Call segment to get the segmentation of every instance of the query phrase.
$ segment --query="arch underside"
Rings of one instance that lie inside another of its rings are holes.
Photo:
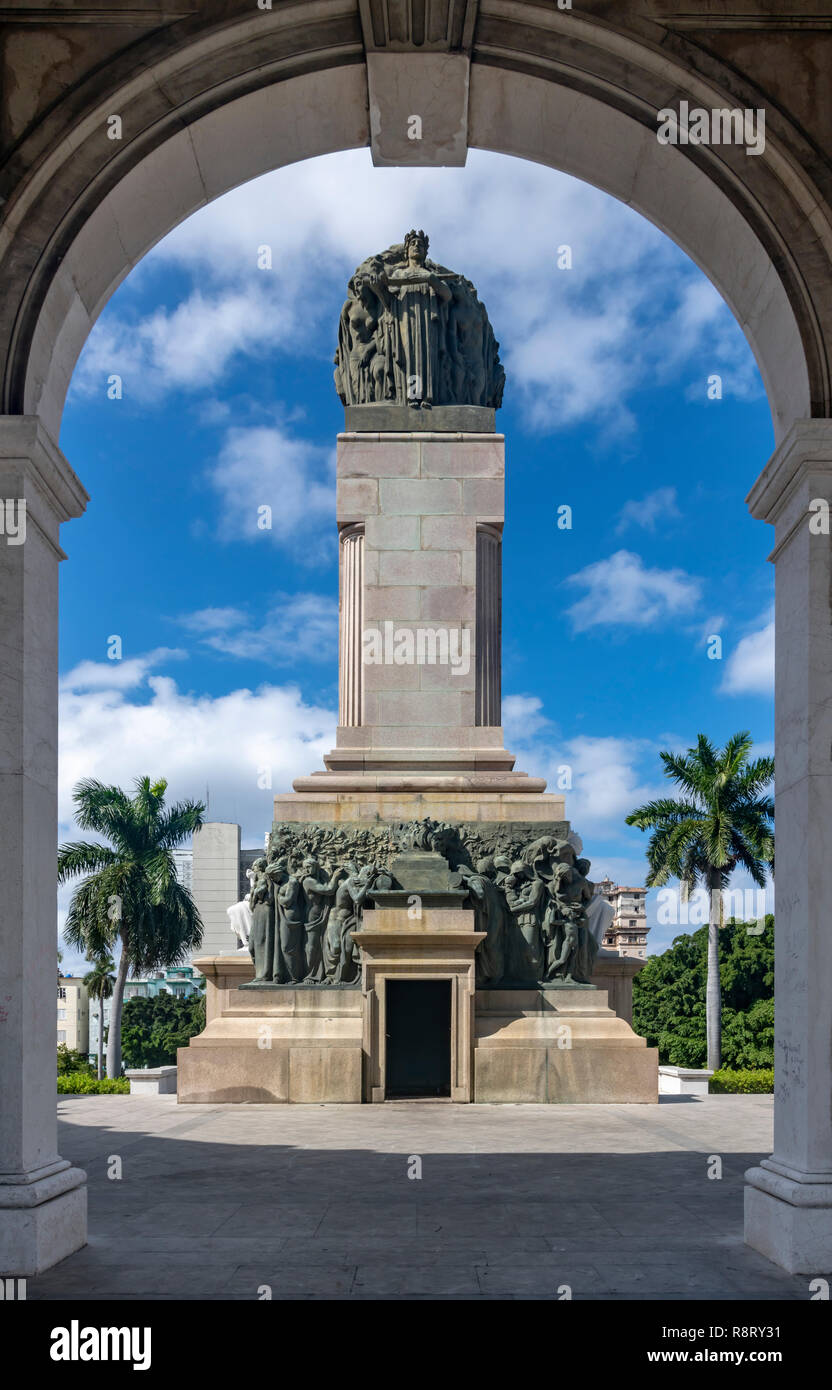
[[[236,186],[287,163],[370,144],[365,53],[353,22],[331,16],[332,4],[298,7],[321,12],[319,31],[307,23],[294,47],[290,25],[283,34],[283,50],[266,62],[261,43],[254,67],[250,20],[143,68],[97,103],[41,158],[8,206],[0,243],[6,293],[0,323],[6,346],[3,405],[6,414],[38,414],[53,437],[58,437],[63,403],[75,362],[99,313],[124,276],[159,239],[191,213]],[[533,31],[496,13],[523,11],[522,4],[483,4],[471,61],[468,110],[468,146],[529,159],[577,176],[633,206],[677,242],[711,279],[731,308],[753,348],[763,378],[778,440],[796,418],[832,414],[825,325],[832,327],[832,279],[826,247],[827,221],[813,188],[801,183],[797,166],[772,139],[759,159],[741,150],[661,147],[656,140],[655,109],[687,94],[703,104],[731,104],[709,96],[700,74],[679,87],[679,69],[666,57],[603,33],[606,44],[559,43],[557,15]],[[143,119],[142,133],[102,159],[107,112],[119,109],[126,131]],[[541,38],[553,40],[550,57]]]

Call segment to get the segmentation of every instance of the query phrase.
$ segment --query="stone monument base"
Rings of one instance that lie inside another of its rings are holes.
[[[548,833],[565,836],[568,830],[563,796],[531,789],[537,784],[531,779],[522,780],[522,774],[473,775],[461,773],[454,777],[429,777],[376,774],[369,775],[321,773],[295,781],[296,792],[277,795],[274,799],[274,827],[312,824],[354,826],[412,821],[428,817],[437,821],[504,828],[507,824],[519,826],[519,832]]]
[[[362,1098],[363,1002],[360,987],[267,986],[254,989],[239,988],[253,979],[253,963],[247,954],[203,958],[193,963],[206,977],[206,1030],[177,1052],[179,1103],[360,1103]]]
[[[431,908],[415,923],[398,907],[365,912],[363,986],[243,986],[253,979],[253,965],[247,954],[203,958],[193,963],[207,977],[206,1030],[178,1052],[178,1102],[183,1103],[378,1103],[389,1099],[386,1054],[390,1023],[386,1015],[387,981],[446,981],[451,996],[448,1101],[500,1103],[656,1102],[658,1055],[630,1028],[632,979],[642,962],[605,953],[599,956],[592,986],[559,985],[485,990],[474,988],[474,951],[479,938],[469,909]]]
[[[498,989],[477,991],[475,1009],[475,1102],[504,1103],[650,1103],[658,1101],[658,1055],[608,1005],[606,991],[590,986],[571,986],[563,984],[510,990]]]

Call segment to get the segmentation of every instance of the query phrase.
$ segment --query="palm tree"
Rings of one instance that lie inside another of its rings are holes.
[[[113,973],[115,966],[113,959],[108,955],[103,955],[89,962],[94,968],[82,978],[91,999],[98,999],[98,1015],[99,1019],[97,1057],[97,1078],[102,1079],[103,1068],[104,1014],[104,1001],[112,996],[116,978]]]
[[[749,761],[753,738],[745,731],[735,734],[720,752],[702,733],[686,756],[660,752],[666,775],[676,783],[681,795],[649,802],[627,817],[627,824],[652,832],[647,851],[649,870],[646,880],[647,887],[662,886],[675,876],[687,893],[697,883],[707,888],[710,902],[706,1001],[707,1067],[717,1071],[721,1060],[721,1004],[718,931],[722,921],[722,894],[735,868],[744,868],[758,887],[765,887],[767,870],[773,869],[774,853],[773,823],[774,803],[769,790],[774,774],[774,758],[762,757]]]
[[[113,995],[107,1054],[107,1076],[116,1078],[121,1072],[121,1020],[124,986],[129,970],[139,973],[180,963],[202,940],[202,922],[189,891],[178,881],[171,851],[202,825],[203,804],[187,801],[165,807],[166,780],[151,784],[149,776],[136,780],[132,797],[120,788],[91,779],[80,782],[73,791],[77,824],[106,838],[110,843],[75,842],[62,845],[58,855],[58,883],[83,874],[87,875],[73,893],[64,932],[65,941],[94,959],[112,951],[119,942],[121,949]]]

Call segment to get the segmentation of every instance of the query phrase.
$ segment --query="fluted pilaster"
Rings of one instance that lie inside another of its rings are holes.
[[[363,684],[362,644],[363,612],[364,524],[354,524],[342,527],[340,534],[339,659],[339,725],[344,726],[360,726],[362,722]]]
[[[476,726],[500,726],[501,720],[501,528],[492,525],[480,524],[477,529],[476,570]]]

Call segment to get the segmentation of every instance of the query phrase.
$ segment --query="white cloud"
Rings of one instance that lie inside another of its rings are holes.
[[[583,735],[567,741],[563,746],[559,764],[571,767],[572,788],[566,793],[569,817],[576,830],[583,836],[613,827],[625,832],[625,817],[654,793],[641,780],[636,766],[649,747],[643,741],[610,737],[595,737]],[[556,790],[553,773],[553,783],[548,790]],[[588,851],[592,847],[587,840]]]
[[[633,423],[626,400],[645,381],[662,381],[695,363],[698,377],[719,370],[727,381],[741,378],[761,392],[753,357],[727,307],[699,270],[665,236],[632,209],[571,176],[508,156],[472,150],[465,169],[374,169],[366,149],[293,164],[242,186],[200,210],[164,238],[125,281],[113,306],[94,330],[72,382],[74,391],[102,391],[109,372],[121,372],[127,396],[159,400],[166,392],[206,391],[244,354],[257,360],[286,351],[312,359],[314,372],[329,370],[347,278],[369,253],[399,240],[414,223],[430,230],[432,257],[473,278],[490,313],[507,369],[509,395],[519,399],[532,428],[594,418],[605,428],[629,428]],[[140,317],[139,305],[154,292],[154,276],[174,268],[186,282],[181,302]],[[572,248],[572,269],[558,269],[557,248],[565,243]],[[272,269],[257,269],[258,247],[271,246]]]
[[[636,353],[624,347],[633,336],[633,308],[618,295],[609,297],[600,311],[563,305],[546,316],[539,312],[542,303],[538,299],[538,316],[509,347],[506,364],[510,384],[524,395],[531,422],[541,428],[552,422],[572,423],[593,415],[615,414],[623,426],[631,422],[622,402],[641,374]]]
[[[108,663],[101,668],[101,680],[91,682],[89,673],[70,673],[63,679],[60,710],[59,816],[62,839],[73,832],[72,788],[81,778],[92,777],[127,788],[139,775],[164,776],[169,780],[168,799],[191,798],[204,801],[209,791],[208,819],[236,821],[242,825],[244,843],[259,843],[273,820],[272,799],[276,791],[290,790],[294,778],[323,768],[323,754],[334,745],[336,711],[306,703],[295,686],[262,685],[255,690],[240,688],[217,697],[183,692],[171,677],[150,673],[149,662],[135,680],[132,696],[118,680],[119,671]],[[264,769],[270,769],[272,788],[257,786]],[[103,684],[104,671],[115,676],[109,685]]]
[[[621,533],[633,525],[639,526],[652,532],[655,531],[657,522],[662,519],[672,520],[682,516],[677,504],[677,493],[674,487],[662,487],[651,492],[641,499],[628,501],[621,510],[616,528],[617,533]]]
[[[141,320],[108,318],[94,330],[79,362],[72,386],[84,394],[103,392],[109,374],[115,372],[122,376],[124,396],[143,402],[154,402],[172,392],[207,390],[221,380],[236,356],[262,354],[295,341],[298,330],[292,305],[285,298],[251,287],[224,289],[209,293],[197,288],[172,309],[162,306]]]
[[[547,778],[547,791],[565,796],[567,818],[583,839],[588,858],[598,857],[594,842],[614,840],[638,844],[640,839],[625,823],[625,817],[638,806],[667,789],[647,782],[638,765],[643,764],[658,770],[657,745],[648,740],[586,735],[580,735],[563,740],[552,737],[553,725],[542,713],[543,701],[533,696],[511,696],[504,702],[504,725],[507,745],[517,757],[517,767],[534,776]],[[614,863],[609,852],[600,854],[605,865]],[[524,709],[531,716],[527,723],[522,722]],[[506,703],[513,723],[505,719]]]
[[[209,471],[209,481],[219,497],[220,513],[217,531],[222,540],[269,538],[275,543],[287,545],[309,564],[317,563],[326,549],[334,550],[336,539],[333,517],[335,512],[334,451],[291,436],[282,426],[232,427],[226,434],[217,462]],[[265,507],[271,508],[270,515],[260,510]]]
[[[667,367],[672,369],[693,358],[699,368],[697,379],[691,382],[685,393],[686,400],[708,404],[709,377],[716,374],[722,379],[722,397],[733,396],[742,400],[759,399],[765,393],[752,351],[735,330],[735,323],[719,293],[709,280],[703,275],[686,283],[682,289],[676,314],[675,335],[669,346]]]
[[[189,631],[198,635],[215,634],[235,629],[248,623],[247,615],[242,609],[226,606],[224,607],[210,607],[178,617],[176,621]]]
[[[135,657],[104,662],[83,661],[60,679],[61,689],[81,691],[104,690],[112,691],[133,689],[141,684],[153,669],[172,660],[182,660],[187,658],[187,652],[177,648],[160,647],[148,653]]]
[[[549,720],[542,712],[543,702],[539,697],[520,695],[509,695],[502,699],[502,723],[507,743],[510,747],[512,741],[523,741],[551,724]]]
[[[766,619],[761,627],[743,637],[729,656],[720,690],[727,694],[774,695],[774,643],[775,637],[774,618],[772,613]]]
[[[586,594],[567,610],[577,630],[584,631],[594,626],[605,625],[649,626],[662,619],[690,610],[699,598],[701,586],[699,580],[679,569],[666,570],[646,567],[640,556],[625,550],[620,550],[609,557],[591,564],[567,578],[566,583],[586,590]]]
[[[203,642],[217,652],[248,660],[256,659],[275,665],[291,664],[301,659],[336,662],[338,638],[338,600],[311,593],[290,594],[278,595],[258,624],[241,610],[232,608],[206,609],[179,617],[177,621],[200,637]]]

